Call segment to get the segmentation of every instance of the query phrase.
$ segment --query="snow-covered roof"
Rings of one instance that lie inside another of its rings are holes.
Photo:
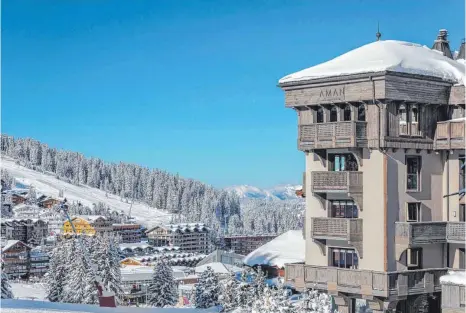
[[[2,252],[6,251],[10,248],[18,243],[20,243],[29,248],[31,248],[30,247],[21,241],[17,240],[8,240],[4,242],[2,242]]]
[[[106,218],[105,216],[97,215],[79,215],[72,218],[79,218],[84,219],[92,223],[101,218],[101,219],[106,220]]]
[[[446,275],[440,277],[440,283],[445,284],[466,285],[466,272],[462,271],[448,271],[450,272]]]
[[[242,269],[233,265],[226,264],[219,262],[211,262],[213,263],[209,263],[199,266],[198,265],[195,269],[195,273],[201,273],[205,271],[209,267],[217,274],[227,274],[241,271]]]
[[[460,117],[462,118],[457,118],[449,120],[447,121],[452,122],[466,121],[466,117]]]
[[[170,251],[178,251],[180,248],[176,246],[167,246],[155,247],[150,245],[146,243],[122,243],[124,244],[119,244],[119,248],[121,251],[126,250],[130,250],[132,251],[136,249],[151,249],[155,251],[161,252]]]
[[[287,263],[302,263],[305,259],[305,242],[301,230],[290,230],[267,243],[255,250],[245,257],[244,262],[247,266],[264,265],[275,266],[282,268]]]
[[[170,224],[160,225],[156,226],[151,229],[150,229],[146,232],[150,232],[158,228],[162,228],[167,230],[170,232],[180,231],[181,232],[185,232],[190,231],[188,232],[197,231],[207,231],[209,230],[207,226],[203,223],[182,223],[178,224]]]
[[[321,78],[332,77],[347,75],[380,72],[387,71],[430,76],[456,83],[464,83],[465,69],[464,64],[451,59],[445,56],[439,52],[418,44],[393,40],[387,40],[385,41],[376,41],[365,45],[350,51],[329,61],[314,66],[283,77],[278,81],[281,84],[304,81]]]

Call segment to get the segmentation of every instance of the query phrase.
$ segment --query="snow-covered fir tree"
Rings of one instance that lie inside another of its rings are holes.
[[[154,267],[154,271],[153,275],[152,280],[148,287],[149,300],[148,301],[150,305],[157,307],[161,307],[170,306],[175,304],[177,300],[177,287],[173,276],[173,272],[167,261],[166,257],[160,257]]]
[[[300,306],[299,307],[299,313],[339,313],[335,310],[332,310],[333,304],[332,306],[332,301],[331,297],[327,294],[318,292],[317,290],[311,290],[304,291],[304,296]]]
[[[237,297],[238,287],[239,283],[236,278],[234,273],[231,273],[228,277],[221,282],[220,286],[220,290],[219,301],[225,312],[233,311],[231,310],[238,308]]]
[[[297,310],[293,306],[289,300],[289,290],[282,287],[284,286],[272,287],[266,286],[263,291],[262,296],[256,299],[253,303],[251,313],[293,313]]]
[[[4,265],[2,261],[1,270],[1,299],[9,299],[14,298],[11,286],[9,283],[7,275],[4,271]]]
[[[219,305],[219,299],[220,287],[217,275],[214,272],[211,267],[207,267],[207,268],[201,275],[198,282],[195,286],[195,304],[197,308],[208,308]]]
[[[97,274],[101,277],[103,286],[106,290],[114,293],[115,299],[119,299],[119,297],[123,292],[121,285],[121,279],[120,260],[118,252],[118,243],[117,238],[112,235],[105,235],[94,238],[92,245],[92,254],[94,262],[97,266]]]
[[[67,263],[66,257],[69,252],[68,250],[69,248],[65,245],[68,243],[60,240],[52,251],[50,255],[49,264],[49,268],[47,273],[45,277],[46,293],[47,299],[51,302],[62,302],[65,288],[67,272]]]

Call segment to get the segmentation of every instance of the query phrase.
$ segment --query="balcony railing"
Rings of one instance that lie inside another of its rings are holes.
[[[311,219],[312,223],[311,237],[314,239],[319,239],[350,240],[358,236],[362,237],[362,219],[352,218],[325,218],[315,217]]]
[[[414,245],[419,244],[446,243],[446,236],[447,222],[396,222],[395,227],[395,242],[399,244]]]
[[[366,122],[360,121],[342,121],[338,122],[317,123],[309,124],[305,124],[299,125],[299,149],[302,150],[318,149],[341,148],[348,148],[363,147],[367,146]]]
[[[328,291],[328,293],[334,295],[340,292],[387,298],[391,297],[412,295],[437,292],[441,291],[441,286],[439,278],[447,273],[447,269],[426,269],[410,271],[388,272],[381,272],[366,270],[359,270],[297,264],[286,264],[285,279],[288,283],[295,284],[296,288],[301,288],[305,287]]]
[[[454,120],[448,121],[438,122],[434,140],[434,149],[438,150],[447,149],[445,150],[456,149],[465,149],[465,120],[463,119],[461,120]]]
[[[465,226],[465,222],[448,222],[447,225],[446,234],[446,238],[447,242],[452,243],[463,243],[464,245],[465,239],[465,233],[466,231]]]
[[[363,173],[358,171],[315,171],[311,173],[312,183],[311,187],[313,192],[362,192],[363,188]]]

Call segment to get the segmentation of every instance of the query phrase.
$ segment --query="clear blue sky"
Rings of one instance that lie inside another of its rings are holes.
[[[457,48],[464,35],[464,0],[400,1],[222,0],[200,1],[152,0],[144,1],[3,0],[2,5],[2,132],[19,137],[33,137],[54,147],[77,151],[109,161],[124,161],[167,170],[220,187],[238,184],[247,184],[265,187],[283,183],[299,183],[304,169],[304,155],[296,147],[297,129],[295,112],[284,108],[284,95],[276,85],[278,79],[289,73],[320,63],[375,39],[377,20],[381,24],[382,39],[395,39],[417,42],[431,46],[440,28],[449,29],[451,47]]]

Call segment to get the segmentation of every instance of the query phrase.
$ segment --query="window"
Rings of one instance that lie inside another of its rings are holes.
[[[345,153],[347,154],[333,154],[329,155],[329,161],[331,162],[332,166],[331,165],[332,171],[358,171],[358,165],[356,160],[353,154],[349,153]]]
[[[406,158],[407,170],[407,191],[420,191],[420,181],[421,161],[421,157],[419,156],[409,156]]]
[[[422,267],[422,249],[420,248],[410,248],[412,249],[407,249],[407,265],[409,270],[421,269]]]
[[[351,121],[351,109],[350,105],[347,105],[344,109],[344,121]]]
[[[317,109],[316,116],[316,123],[323,123],[324,121],[324,116],[322,107],[320,107]]]
[[[465,188],[466,173],[465,160],[465,156],[463,155],[459,157],[459,165],[460,169],[459,176],[459,182],[460,190]]]
[[[365,107],[364,105],[360,105],[358,108],[358,121],[365,121],[366,119],[366,114],[365,114],[366,112]]]
[[[358,257],[355,250],[353,249],[348,249],[330,248],[331,254],[330,252],[331,260],[331,266],[335,267],[353,269],[357,269],[358,267]]]
[[[411,123],[418,123],[419,121],[419,112],[417,106],[413,105],[411,109],[411,113],[410,120]]]
[[[407,114],[405,105],[400,105],[399,109],[398,110],[398,115],[400,118],[400,124],[406,124],[407,122]]]
[[[337,122],[338,118],[337,108],[335,106],[331,106],[333,107],[330,110],[330,122]]]
[[[465,218],[465,206],[464,204],[460,204],[459,211],[459,221],[464,222],[466,221]]]
[[[465,248],[460,248],[458,249],[459,251],[459,269],[465,269]]]
[[[420,207],[420,203],[408,203],[407,206],[407,222],[420,222],[421,220],[421,214]]]
[[[342,200],[344,201],[331,201],[331,217],[336,218],[358,218],[358,209],[356,205],[355,205],[353,201],[349,201]]]

